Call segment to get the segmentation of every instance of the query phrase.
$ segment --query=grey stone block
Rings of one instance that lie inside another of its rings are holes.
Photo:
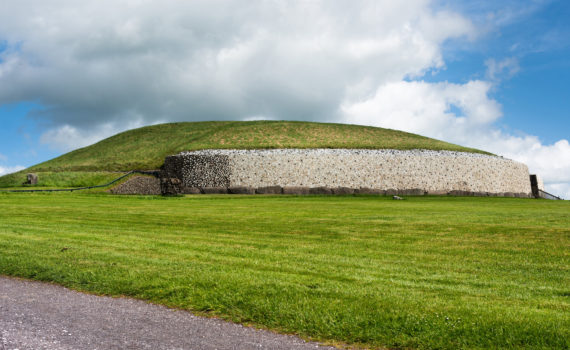
[[[429,190],[428,192],[427,190],[427,195],[437,195],[439,196],[444,195],[448,195],[448,191],[446,190]]]
[[[181,193],[182,193],[181,186],[181,180],[178,178],[161,177],[163,178],[160,178],[160,191],[162,195],[177,195]]]
[[[400,195],[413,196],[423,196],[425,193],[425,191],[421,189],[417,188],[413,189],[407,189],[398,191]]]
[[[398,193],[399,193],[397,189],[395,189],[391,188],[391,189],[386,190],[386,195],[391,196],[398,195]]]
[[[202,193],[200,189],[195,187],[187,187],[183,188],[183,193],[186,194],[200,194]]]
[[[522,193],[515,193],[515,197],[520,198],[533,198],[532,194],[530,193],[524,193],[520,192]]]
[[[309,193],[309,194],[318,195],[329,195],[333,194],[331,188],[325,187],[313,187],[315,188],[310,188]]]
[[[489,193],[485,192],[474,192],[474,196],[477,197],[488,197],[489,195]]]
[[[280,186],[267,186],[265,187],[261,187],[256,189],[255,192],[257,194],[281,194],[282,192],[282,187]]]
[[[200,189],[203,194],[226,194],[228,193],[228,189],[225,187],[205,187]]]
[[[355,194],[359,194],[378,195],[385,195],[387,191],[383,190],[370,188],[362,187],[363,188],[355,189]]]
[[[255,189],[251,187],[243,187],[239,186],[237,187],[232,187],[228,188],[228,192],[231,194],[246,194],[248,195],[255,194]]]
[[[332,189],[332,193],[336,195],[351,195],[355,193],[355,189],[347,187],[338,187]]]
[[[304,195],[309,194],[309,187],[289,186],[285,186],[287,187],[283,187],[283,194],[296,195]]]
[[[28,174],[27,175],[27,181],[23,184],[36,185],[37,185],[38,181],[38,175],[34,173],[30,173]]]
[[[449,195],[454,196],[474,196],[475,193],[470,191],[457,190],[453,190],[449,192]]]

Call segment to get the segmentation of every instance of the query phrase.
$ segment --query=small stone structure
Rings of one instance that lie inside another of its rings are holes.
[[[26,182],[23,183],[26,185],[37,185],[38,181],[38,175],[34,173],[28,173],[27,176]]]
[[[161,176],[161,190],[163,194],[211,193],[260,194],[347,194],[358,193],[400,195],[440,194],[527,197],[532,195],[527,165],[500,157],[473,153],[446,151],[414,150],[308,149],[276,149],[272,150],[206,150],[180,153],[166,158]]]

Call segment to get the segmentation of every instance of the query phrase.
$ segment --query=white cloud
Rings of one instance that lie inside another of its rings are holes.
[[[437,83],[396,81],[381,85],[370,99],[355,102],[347,101],[342,106],[345,121],[355,123],[380,126],[428,135],[437,138],[446,138],[454,130],[478,128],[489,124],[501,116],[500,106],[497,102],[488,98],[487,93],[492,85],[482,81],[473,81],[462,85],[447,83]],[[461,109],[466,114],[458,116],[452,112],[453,107]]]
[[[139,120],[134,120],[126,123],[116,124],[118,123],[108,123],[100,125],[95,125],[88,130],[80,129],[71,125],[65,125],[50,129],[41,135],[40,142],[47,145],[51,148],[63,152],[67,152],[79,148],[87,146],[123,131],[144,126]]]
[[[17,165],[15,166],[8,166],[0,165],[0,176],[1,176],[19,171],[25,169],[25,167]],[[4,162],[8,160],[8,157],[0,153],[0,161]]]
[[[1,176],[19,171],[25,169],[25,167],[16,165],[18,166],[0,166],[0,176]]]
[[[502,60],[498,61],[492,58],[485,61],[485,64],[487,68],[486,75],[487,79],[494,81],[498,81],[511,78],[520,71],[520,66],[517,58],[513,57],[509,57]]]
[[[555,183],[549,184],[548,189],[551,193],[561,198],[566,200],[570,200],[570,183],[566,182],[567,183]]]
[[[323,0],[282,2],[257,0],[242,2],[227,0],[199,0],[188,2],[169,0],[159,2],[102,0],[94,2],[59,1],[5,0],[0,15],[0,32],[10,48],[0,54],[0,104],[24,100],[40,101],[46,108],[33,116],[41,121],[49,121],[56,129],[68,126],[85,131],[102,124],[120,124],[136,116],[144,125],[161,120],[178,121],[182,120],[241,119],[256,116],[278,119],[332,120],[338,117],[339,106],[346,97],[363,98],[372,93],[378,85],[388,81],[420,76],[430,68],[444,66],[440,46],[445,40],[472,35],[475,31],[471,23],[459,14],[447,11],[434,11],[427,0],[392,1],[388,0],[357,0],[349,2]],[[52,140],[55,133],[51,132],[43,139]]]

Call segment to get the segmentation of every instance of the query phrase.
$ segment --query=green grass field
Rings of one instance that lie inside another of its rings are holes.
[[[385,197],[267,196],[191,196],[174,198],[113,196],[102,194],[0,194],[0,274],[55,282],[75,289],[100,294],[133,297],[243,323],[333,343],[395,348],[547,348],[568,349],[570,342],[570,202],[554,201],[507,198],[412,197],[400,202]]]

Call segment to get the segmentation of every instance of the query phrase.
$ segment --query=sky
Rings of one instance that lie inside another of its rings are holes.
[[[564,0],[362,0],[315,0],[293,1],[265,0],[232,1],[226,0],[85,0],[3,0],[0,11],[0,174],[14,172],[132,128],[165,122],[215,120],[300,120],[359,124],[398,129],[484,150],[527,164],[531,173],[540,174],[549,192],[570,200],[570,1]]]

